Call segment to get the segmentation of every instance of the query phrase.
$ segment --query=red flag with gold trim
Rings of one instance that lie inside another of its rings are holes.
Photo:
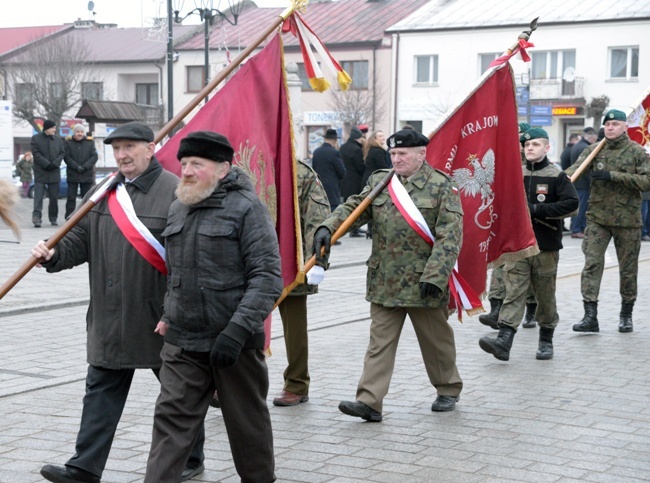
[[[497,265],[509,260],[514,261],[539,253],[525,197],[518,134],[518,122],[513,78],[508,62],[488,71],[474,90],[430,136],[431,140],[427,148],[427,160],[434,167],[448,174],[460,192],[464,212],[463,227],[463,244],[458,260],[458,272],[478,295],[486,291],[487,269],[489,264]]]
[[[650,153],[650,92],[627,118],[628,130],[628,134],[631,139],[645,147],[646,151]]]
[[[179,132],[157,151],[156,155],[165,169],[180,175],[180,164],[176,157],[180,141],[191,132],[203,130],[215,131],[226,136],[235,150],[233,163],[248,174],[261,200],[267,207],[275,223],[281,253],[282,273],[285,287],[289,286],[303,270],[298,212],[291,120],[288,99],[281,40],[278,32],[262,51],[249,59],[240,69]]]

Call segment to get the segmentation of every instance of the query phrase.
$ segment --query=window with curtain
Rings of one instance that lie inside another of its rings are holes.
[[[568,67],[575,68],[576,58],[576,50],[563,50],[561,51],[545,51],[531,52],[531,59],[532,63],[531,72],[533,79],[558,79],[563,77],[563,74]]]
[[[136,103],[139,104],[155,106],[159,105],[159,91],[157,83],[137,83],[135,87],[136,87]]]
[[[639,62],[639,47],[617,47],[615,48],[610,48],[609,62],[610,64],[610,78],[615,79],[627,79],[638,78]]]
[[[415,56],[414,59],[415,77],[414,75],[416,85],[433,85],[438,83],[438,55],[428,55],[426,56]]]

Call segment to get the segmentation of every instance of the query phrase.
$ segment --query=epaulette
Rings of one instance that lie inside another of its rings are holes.
[[[434,168],[432,167],[434,170],[435,171],[439,173],[449,180],[451,183],[452,179],[451,175],[446,172],[441,170],[437,168]]]

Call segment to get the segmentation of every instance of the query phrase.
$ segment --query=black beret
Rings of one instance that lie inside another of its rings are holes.
[[[387,142],[388,148],[405,147],[412,147],[427,146],[429,142],[429,138],[414,130],[408,129],[403,129],[393,134],[388,138]]]
[[[603,124],[608,121],[610,120],[627,121],[627,117],[625,113],[623,111],[615,109],[610,109],[605,115],[603,120]]]
[[[325,135],[323,136],[325,140],[326,139],[338,139],[338,135],[337,130],[329,128],[331,129],[327,129]]]
[[[48,119],[44,121],[43,126],[43,131],[45,131],[51,128],[56,126],[56,123],[53,121]]]
[[[114,140],[119,139],[137,140],[138,141],[153,142],[154,138],[154,132],[147,126],[138,122],[130,122],[120,126],[112,132],[103,141],[104,144],[111,144]]]
[[[199,157],[219,162],[232,161],[234,153],[234,150],[226,137],[218,133],[209,131],[197,131],[189,134],[181,140],[177,156],[180,161],[183,157],[192,156]]]
[[[542,128],[535,127],[528,130],[520,137],[520,141],[523,146],[527,140],[528,141],[534,139],[542,138],[549,139],[548,133]]]

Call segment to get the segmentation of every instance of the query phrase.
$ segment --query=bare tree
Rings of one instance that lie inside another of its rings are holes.
[[[7,72],[7,95],[13,102],[14,116],[27,122],[34,128],[38,129],[35,119],[44,118],[50,119],[59,124],[67,111],[80,104],[82,97],[82,84],[91,79],[92,71],[89,48],[80,37],[71,32],[41,43],[36,44],[28,50],[5,62],[3,66]]]
[[[593,118],[593,125],[594,129],[598,130],[601,124],[601,119],[607,108],[609,104],[609,98],[605,95],[600,96],[592,98],[592,100],[587,104],[586,109],[586,113],[587,117]]]
[[[366,123],[372,126],[377,126],[380,120],[385,115],[387,94],[386,90],[378,80],[375,72],[372,86],[367,89],[356,89],[352,88],[347,91],[342,91],[339,89],[331,89],[330,107],[339,114],[340,118],[344,125],[349,126],[355,126],[361,123]]]

